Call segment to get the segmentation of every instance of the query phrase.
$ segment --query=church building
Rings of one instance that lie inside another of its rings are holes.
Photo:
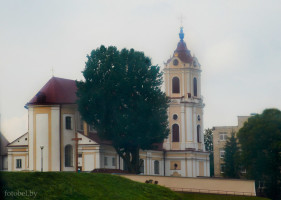
[[[76,163],[81,171],[91,171],[98,168],[119,169],[126,169],[122,159],[118,155],[112,146],[110,141],[101,140],[94,128],[82,121],[78,110],[76,93],[77,89],[75,81],[56,77],[52,77],[43,87],[26,105],[28,112],[28,132],[23,135],[14,141],[7,145],[8,153],[8,171],[76,171]],[[180,39],[174,52],[172,57],[165,63],[164,70],[164,76],[165,90],[166,94],[171,100],[168,110],[170,133],[167,139],[162,143],[157,145],[157,149],[151,150],[140,151],[140,158],[143,162],[140,170],[142,174],[149,175],[176,176],[188,177],[209,176],[209,152],[205,152],[203,129],[203,111],[204,105],[201,93],[201,66],[196,57],[192,56],[184,41],[184,35],[182,27],[179,35]]]

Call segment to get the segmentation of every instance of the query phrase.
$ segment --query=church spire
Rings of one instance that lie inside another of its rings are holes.
[[[193,61],[193,59],[190,53],[190,52],[187,47],[186,44],[183,39],[184,39],[183,25],[182,27],[181,25],[180,30],[179,36],[180,40],[178,43],[177,48],[174,52],[174,56],[178,57],[181,61],[185,63],[190,63],[190,65]]]
[[[181,41],[183,41],[184,37],[183,28],[181,25],[180,30],[179,36]]]

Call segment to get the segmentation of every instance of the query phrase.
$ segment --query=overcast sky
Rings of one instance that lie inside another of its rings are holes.
[[[186,44],[191,51],[198,59],[202,66],[202,93],[205,102],[204,117],[205,128],[210,128],[214,126],[237,125],[237,116],[253,113],[261,113],[264,109],[273,107],[281,110],[281,1],[271,0],[262,1],[258,0],[209,1],[197,0],[182,0],[164,1],[157,0],[89,1],[85,0],[81,1],[62,0],[58,1],[0,0],[0,98],[1,130],[10,142],[27,131],[28,114],[24,106],[52,76],[52,67],[56,77],[81,80],[87,54],[101,45],[115,45],[118,49],[125,48],[133,48],[144,53],[152,59],[153,64],[157,64],[163,68],[163,64],[173,53],[179,40],[178,36],[180,24],[179,16],[183,15],[183,22]]]

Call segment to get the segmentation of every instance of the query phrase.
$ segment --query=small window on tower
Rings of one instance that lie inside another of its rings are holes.
[[[179,65],[177,64],[179,63],[177,59],[176,59],[173,61],[173,65],[175,66]]]
[[[179,142],[179,128],[178,124],[173,124],[172,129],[172,142]]]
[[[180,93],[180,82],[178,77],[174,77],[172,80],[172,93]]]
[[[65,119],[65,127],[67,130],[71,130],[72,129],[71,126],[71,121],[72,121],[70,116],[67,116]]]
[[[197,125],[197,142],[200,143],[201,143],[201,132],[200,125]]]
[[[194,76],[193,83],[193,90],[194,96],[197,96],[197,80]]]
[[[174,114],[173,117],[174,120],[177,120],[178,118],[177,114]]]

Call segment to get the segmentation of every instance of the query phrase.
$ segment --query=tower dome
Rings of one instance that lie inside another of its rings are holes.
[[[193,57],[191,55],[190,50],[188,50],[188,49],[185,42],[184,43],[183,37],[184,39],[183,27],[180,28],[179,38],[180,36],[180,41],[178,43],[176,50],[174,52],[174,56],[178,57],[181,61],[185,63],[190,63],[190,65],[193,61]]]

